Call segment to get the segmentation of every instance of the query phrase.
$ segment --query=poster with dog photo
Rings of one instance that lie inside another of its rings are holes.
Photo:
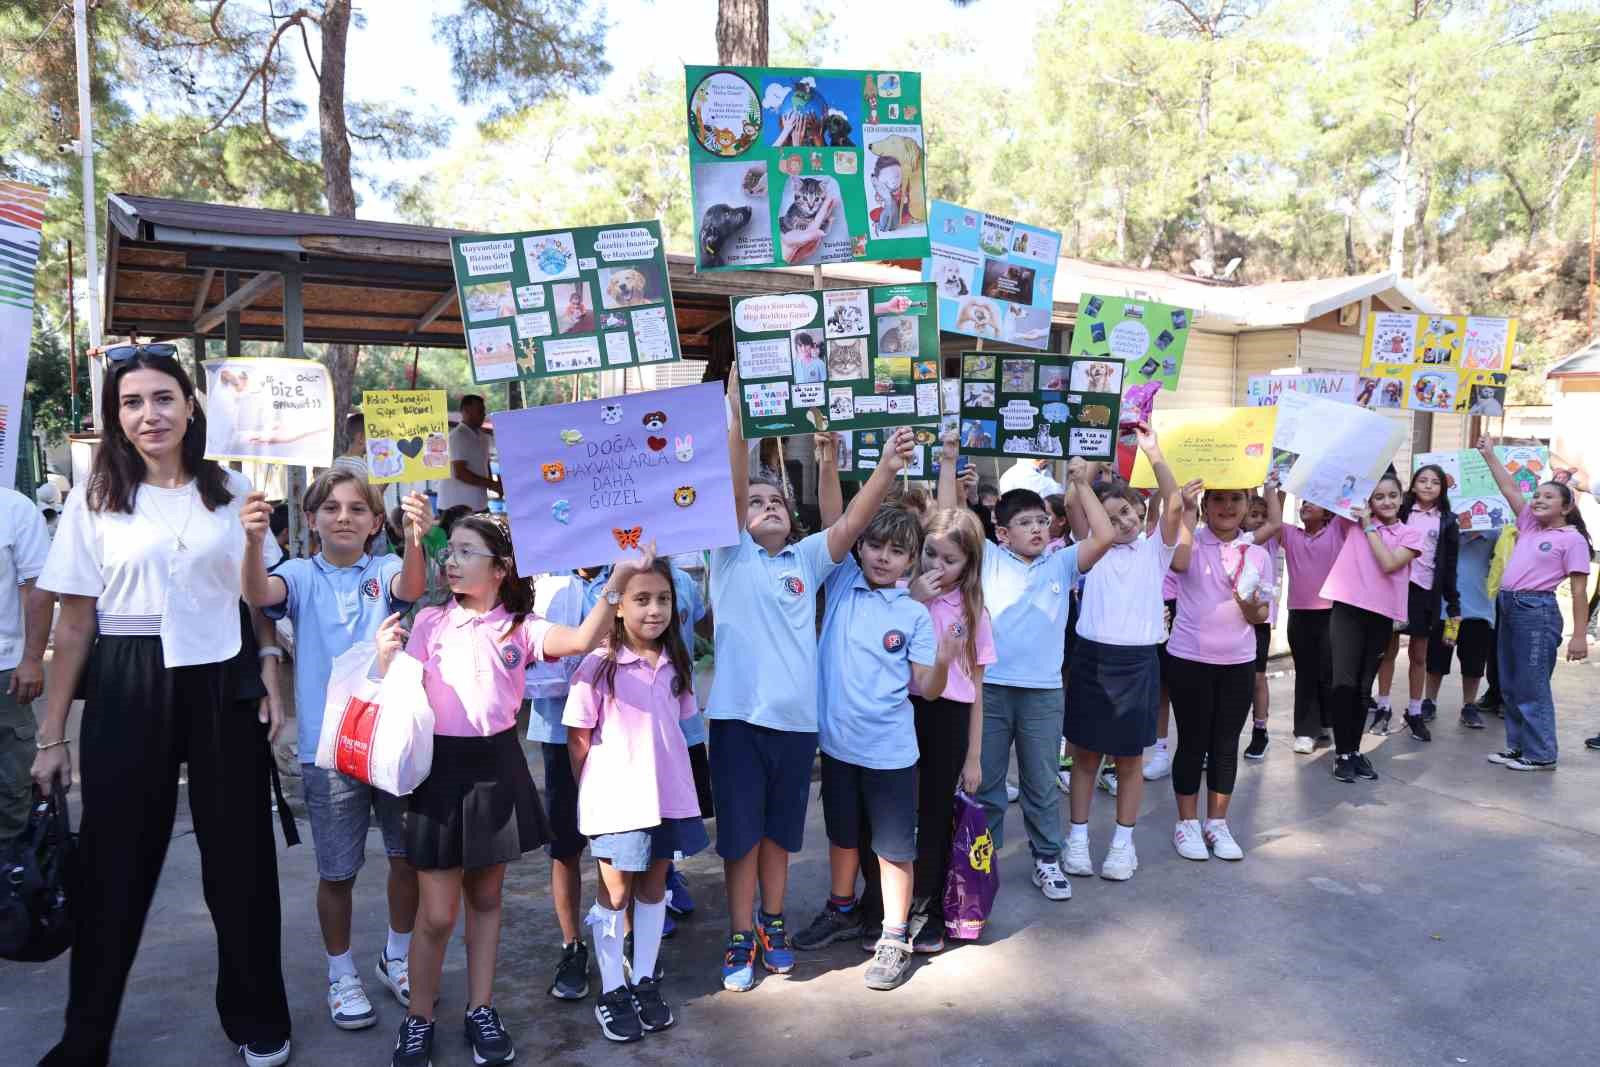
[[[930,202],[930,256],[923,261],[923,278],[938,286],[941,327],[948,331],[1040,350],[1048,350],[1055,272],[1062,237],[1057,232],[967,208],[945,201]]]
[[[920,75],[911,72],[692,66],[686,68],[686,111],[697,270],[704,271],[860,261],[922,259],[928,255],[928,220]]]
[[[451,248],[458,300],[465,312],[472,379],[479,384],[681,360],[681,353],[659,220],[650,220],[613,225],[453,237]],[[591,356],[573,359],[579,349]]]
[[[1367,315],[1360,375],[1376,382],[1363,406],[1404,408],[1425,411],[1492,415],[1503,411],[1504,395],[1517,336],[1518,319],[1415,313],[1377,312]]]
[[[739,409],[746,438],[793,435],[831,429],[843,430],[925,424],[941,416],[939,382],[927,378],[927,368],[937,366],[939,357],[933,286],[923,283],[752,296],[731,300],[735,347],[739,360]]]
[[[959,422],[962,452],[967,455],[1064,459],[1077,456],[1093,460],[1110,460],[1115,454],[1121,398],[1118,388],[1121,366],[1101,360],[1053,357],[1049,363],[1037,363],[1034,357],[1000,359],[998,389],[990,353],[963,353]]]

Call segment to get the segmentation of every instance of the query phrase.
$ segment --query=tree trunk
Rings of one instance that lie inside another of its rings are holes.
[[[719,0],[716,30],[718,64],[734,66],[765,66],[768,62],[769,21],[767,0]]]
[[[1433,177],[1432,167],[1426,167],[1422,171],[1416,205],[1413,217],[1413,224],[1416,231],[1414,268],[1411,277],[1419,277],[1425,268],[1428,250],[1426,223],[1426,215],[1431,199],[1431,188]]]
[[[1353,235],[1354,208],[1344,211],[1343,238],[1344,268],[1347,276],[1356,275],[1357,265]]]
[[[1125,264],[1127,260],[1128,218],[1127,200],[1128,195],[1126,186],[1119,182],[1115,238],[1118,264]]]
[[[1210,271],[1214,274],[1216,266],[1216,236],[1212,214],[1213,192],[1210,164],[1210,127],[1213,72],[1209,60],[1202,66],[1197,111],[1197,121],[1202,158],[1202,171],[1199,178],[1197,199],[1201,225],[1199,230],[1200,250],[1199,258],[1209,265]]]
[[[321,162],[328,211],[332,216],[352,218],[356,215],[356,201],[351,170],[351,149],[346,122],[345,101],[346,56],[352,0],[328,0],[321,21],[321,56],[318,104]],[[353,398],[358,347],[347,343],[326,346],[323,359],[329,370],[334,393],[336,450],[341,453],[349,446],[345,423]]]
[[[1145,251],[1138,269],[1149,270],[1155,255],[1164,239],[1168,223],[1164,220],[1157,223]]]
[[[1399,157],[1396,169],[1395,190],[1391,212],[1392,228],[1388,270],[1400,277],[1404,272],[1405,232],[1410,218],[1409,195],[1409,170],[1419,111],[1416,74],[1411,74],[1408,80],[1408,93],[1399,146]]]

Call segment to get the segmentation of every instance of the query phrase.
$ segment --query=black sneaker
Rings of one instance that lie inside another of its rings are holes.
[[[288,1062],[291,1048],[289,1039],[255,1041],[239,1047],[239,1052],[247,1067],[277,1067]]]
[[[1586,739],[1584,743],[1586,747],[1591,750],[1600,750],[1600,735]]]
[[[1481,711],[1486,714],[1490,714],[1500,717],[1504,717],[1504,705],[1502,699],[1485,697],[1486,698],[1478,702],[1478,706]]]
[[[397,1038],[392,1059],[392,1067],[430,1067],[435,1022],[409,1014],[402,1023]]]
[[[1354,768],[1353,757],[1346,755],[1338,755],[1334,762],[1332,773],[1335,780],[1352,785],[1356,779]]]
[[[1403,716],[1403,720],[1410,733],[1412,739],[1421,742],[1431,742],[1431,734],[1428,729],[1423,714],[1412,715],[1408,713]]]
[[[942,919],[937,917],[927,917],[912,941],[914,954],[936,954],[941,952],[945,946],[945,928]]]
[[[1317,748],[1323,748],[1332,747],[1334,740],[1331,731],[1325,729],[1316,737],[1314,747]]]
[[[1523,755],[1521,750],[1509,748],[1486,756],[1488,762],[1503,766],[1512,762],[1521,760]]]
[[[632,996],[639,1023],[644,1032],[658,1032],[671,1027],[675,1021],[673,1013],[660,994],[658,983],[650,979],[644,979],[632,987]]]
[[[1251,742],[1244,753],[1245,758],[1259,760],[1263,758],[1269,742],[1267,731],[1264,727],[1253,727]]]
[[[625,982],[632,984],[634,979],[633,966],[633,936],[631,932],[624,937],[623,960]],[[661,956],[658,950],[654,971],[650,977],[655,981],[660,982],[664,976],[664,970]]]
[[[882,938],[882,924],[880,920],[876,922],[863,922],[859,938],[859,944],[862,950],[869,954],[875,953],[878,941]]]
[[[466,1013],[464,1021],[465,1038],[472,1048],[475,1065],[491,1065],[509,1063],[516,1057],[514,1045],[495,1008],[491,1005],[480,1005]]]
[[[1428,699],[1421,700],[1421,711],[1423,722],[1431,722],[1435,721],[1437,713],[1436,702]]]
[[[1377,781],[1379,776],[1369,758],[1362,753],[1358,752],[1351,755],[1353,771],[1358,778],[1370,781]]]
[[[885,940],[878,941],[872,963],[868,967],[865,974],[865,982],[869,989],[884,991],[896,988],[905,982],[911,970],[913,952],[911,942]]]
[[[568,1000],[581,1000],[587,998],[590,990],[589,975],[589,955],[586,943],[580,938],[565,946],[552,984],[549,989],[549,995],[557,999]]]
[[[1384,736],[1388,734],[1391,720],[1391,711],[1383,708],[1374,706],[1371,723],[1368,729],[1369,733],[1379,736]]]
[[[612,1042],[625,1043],[641,1040],[643,1029],[632,993],[627,986],[623,985],[599,997],[595,1010],[595,1016],[600,1025],[604,1037]]]
[[[813,951],[839,941],[858,936],[862,927],[859,905],[846,912],[840,910],[830,901],[808,927],[793,938],[792,943],[795,947],[804,951]]]
[[[1486,727],[1479,706],[1473,703],[1468,703],[1463,705],[1460,715],[1460,725],[1465,728],[1482,730]]]

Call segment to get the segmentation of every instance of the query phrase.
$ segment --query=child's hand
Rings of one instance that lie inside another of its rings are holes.
[[[1480,436],[1476,444],[1477,450],[1486,457],[1493,455],[1494,440],[1490,435],[1485,434]]]
[[[402,614],[397,612],[386,617],[381,624],[376,637],[379,671],[380,676],[386,674],[395,656],[403,650],[408,634],[401,624]]]
[[[982,779],[981,762],[977,754],[969,754],[963,765],[960,778],[960,788],[970,795],[976,795],[980,788]]]
[[[1571,662],[1581,661],[1587,657],[1588,653],[1586,633],[1579,632],[1574,634],[1570,641],[1566,659]]]
[[[1066,472],[1069,483],[1078,484],[1086,484],[1091,474],[1087,462],[1080,457],[1072,457],[1067,463]]]
[[[957,661],[965,642],[965,638],[960,626],[955,623],[944,630],[939,639],[937,648],[936,661],[940,664],[947,666]]]
[[[959,434],[954,430],[946,430],[941,438],[941,462],[955,464],[959,458]]]
[[[836,433],[828,431],[813,433],[814,458],[819,465],[825,464],[837,465],[839,440]]]
[[[944,572],[940,569],[930,569],[924,571],[910,582],[908,589],[911,598],[920,603],[925,604],[943,594]]]
[[[1358,505],[1351,508],[1351,517],[1358,525],[1364,528],[1368,525],[1371,520],[1371,513],[1369,508],[1365,505]]]
[[[1195,479],[1184,485],[1180,490],[1184,512],[1192,514],[1197,513],[1199,508],[1199,502],[1204,491],[1203,480]]]
[[[419,492],[413,492],[406,495],[401,504],[406,526],[410,533],[410,543],[414,546],[421,546],[424,538],[433,528],[435,521],[432,509],[425,495]]]
[[[970,466],[957,474],[957,482],[966,498],[975,501],[976,495],[976,488],[978,481],[978,474],[975,468]]]
[[[621,594],[632,577],[653,568],[656,557],[656,542],[652,540],[641,549],[638,557],[628,556],[619,557],[613,566],[610,577],[606,584],[606,592],[614,592]]]
[[[915,434],[911,428],[903,426],[896,429],[884,448],[880,466],[886,467],[892,474],[897,474],[909,464],[915,449]]]
[[[1148,454],[1153,453],[1159,453],[1159,443],[1157,434],[1148,423],[1140,422],[1134,427],[1139,448]]]
[[[238,514],[249,544],[260,545],[270,529],[270,523],[273,507],[266,500],[264,492],[252,491],[247,496]]]

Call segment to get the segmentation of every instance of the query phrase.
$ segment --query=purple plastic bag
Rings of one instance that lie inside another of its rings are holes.
[[[978,939],[992,910],[999,883],[993,863],[994,855],[993,843],[982,806],[959,789],[955,796],[949,869],[944,890],[943,907],[947,936],[956,940],[973,940]]]

